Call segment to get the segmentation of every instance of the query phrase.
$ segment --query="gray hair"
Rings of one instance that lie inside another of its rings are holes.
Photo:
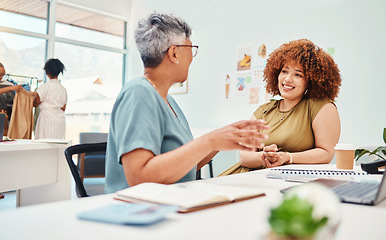
[[[191,36],[191,29],[185,21],[173,15],[153,13],[148,17],[138,22],[138,26],[135,32],[135,41],[145,68],[152,68],[157,67],[161,63],[168,48],[173,45],[183,44]]]

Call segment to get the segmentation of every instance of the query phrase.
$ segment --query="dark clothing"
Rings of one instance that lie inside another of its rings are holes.
[[[15,96],[15,92],[14,91],[10,91],[5,93],[4,93],[0,95],[0,110],[2,109],[6,112],[8,116],[11,116],[12,110],[13,100]],[[0,85],[0,88],[8,87],[10,85]]]

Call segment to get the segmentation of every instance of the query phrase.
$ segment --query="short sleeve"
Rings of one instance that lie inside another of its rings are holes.
[[[270,110],[275,106],[276,101],[271,101],[271,102],[261,105],[254,113],[254,115],[256,118],[257,119],[263,119],[265,113]]]
[[[329,103],[333,103],[335,105],[333,101],[328,99],[318,100],[312,100],[311,98],[309,103],[310,105],[309,109],[311,117],[311,121],[312,123],[319,112],[320,110],[325,104]]]
[[[46,96],[46,87],[44,84],[42,85],[36,90],[39,96],[41,102],[45,101],[46,99],[45,100]]]
[[[162,113],[157,106],[157,100],[155,95],[147,88],[140,85],[132,86],[131,91],[126,91],[117,102],[114,111],[116,115],[114,118],[115,124],[114,133],[117,145],[117,154],[119,161],[122,155],[133,150],[140,148],[146,149],[151,151],[156,155],[160,154],[163,137],[163,120]]]
[[[263,115],[263,106],[260,106],[253,114],[256,118],[257,119],[261,119]]]

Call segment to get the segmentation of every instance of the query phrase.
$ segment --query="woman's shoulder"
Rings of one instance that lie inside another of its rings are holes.
[[[279,100],[272,100],[264,104],[257,108],[257,109],[254,113],[255,117],[257,118],[261,118],[261,115],[268,111],[269,111],[274,108],[276,108],[278,104],[281,101]]]
[[[126,83],[125,83],[120,92],[118,95],[117,100],[120,99],[129,97],[137,100],[142,101],[145,99],[149,100],[154,98],[155,97],[157,92],[156,91],[146,79],[142,77],[138,77]]]
[[[130,89],[138,89],[149,90],[152,88],[153,88],[149,82],[143,77],[138,77],[129,81],[124,84],[122,90],[124,90],[126,91]]]
[[[321,99],[317,99],[307,98],[302,100],[302,105],[303,105],[309,108],[314,108],[319,109],[325,105],[325,104],[330,103],[334,104],[335,103],[331,100],[327,98]]]
[[[325,98],[327,99],[305,99],[303,100],[301,105],[300,106],[300,110],[303,111],[308,111],[311,116],[312,122],[313,120],[325,104],[331,103],[335,105],[333,101],[329,99]]]
[[[280,100],[270,100],[270,101],[260,106],[258,109],[260,109],[264,111],[269,110],[273,108],[277,107],[277,106],[280,102]]]

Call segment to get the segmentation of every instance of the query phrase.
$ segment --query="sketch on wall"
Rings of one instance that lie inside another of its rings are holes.
[[[229,97],[230,89],[231,79],[229,74],[226,74],[225,81],[225,98],[228,99]]]
[[[268,52],[266,44],[256,44],[254,47],[253,51],[253,55],[252,59],[253,59],[252,65],[254,66],[258,66],[265,67],[266,63],[267,54],[267,50]]]
[[[252,87],[251,87],[249,91],[249,104],[259,104],[259,96],[260,88],[256,86]]]
[[[237,50],[237,63],[236,70],[239,71],[248,71],[251,69],[252,53],[252,46],[247,46],[243,47],[239,47]]]
[[[247,88],[248,90],[247,86],[252,82],[252,77],[250,73],[238,73],[236,77],[235,93],[238,95],[245,95],[248,93]]]
[[[241,97],[246,99],[246,104],[260,105],[266,102],[271,98],[270,94],[266,94],[263,79],[263,73],[268,54],[268,49],[266,43],[259,43],[257,44],[237,47],[236,71],[232,77],[232,72],[224,73],[222,83],[224,87],[225,95],[224,93],[225,99],[231,99],[235,96]]]

